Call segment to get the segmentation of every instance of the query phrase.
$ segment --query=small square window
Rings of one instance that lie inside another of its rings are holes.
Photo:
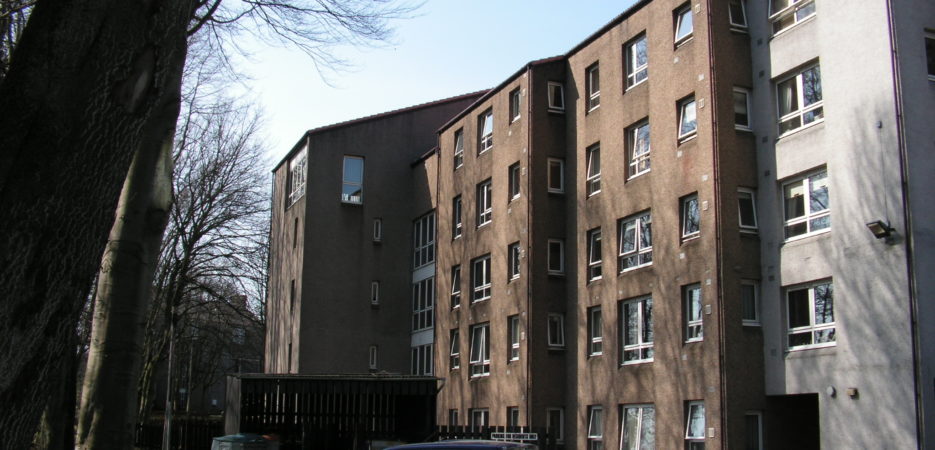
[[[554,348],[564,348],[565,344],[564,333],[564,315],[560,314],[553,314],[548,314],[548,346]]]
[[[648,120],[644,120],[627,129],[627,140],[626,142],[629,162],[628,173],[629,179],[650,171],[651,166],[650,161],[650,126]]]
[[[602,333],[602,314],[600,305],[589,309],[588,314],[588,333],[589,337],[588,346],[588,356],[591,357],[602,355],[603,344]]]
[[[464,144],[463,129],[460,129],[455,132],[454,137],[454,151],[453,155],[454,169],[458,169],[463,165],[464,159]]]
[[[454,265],[451,270],[451,281],[450,304],[451,310],[460,307],[461,299],[461,269],[460,265]]]
[[[928,79],[931,81],[935,81],[935,33],[927,33],[925,37],[925,47],[927,62],[927,67]]]
[[[564,274],[564,241],[559,239],[549,239],[548,244],[548,272],[551,274]]]
[[[362,187],[363,181],[364,159],[360,157],[350,156],[344,156],[343,173],[343,179],[341,199],[343,203],[362,204]]]
[[[729,17],[731,28],[732,29],[740,31],[747,31],[747,22],[745,14],[745,9],[744,0],[730,0],[729,5]]]
[[[785,134],[816,123],[823,121],[823,101],[820,71],[820,66],[814,65],[777,83],[777,98],[780,135]]]
[[[521,170],[518,162],[512,165],[508,168],[509,194],[509,200],[512,201],[520,196],[520,174]]]
[[[564,193],[564,160],[555,158],[548,158],[548,192],[553,193]]]
[[[686,446],[687,450],[700,450],[704,448],[705,430],[705,410],[703,401],[692,401],[687,403],[686,408],[686,430],[685,434]]]
[[[690,3],[684,5],[676,10],[674,11],[675,23],[675,36],[674,41],[676,46],[677,46],[687,41],[692,37],[693,31],[693,15]]]
[[[491,181],[489,179],[477,185],[476,193],[477,227],[480,227],[492,221],[492,190]]]
[[[679,130],[678,139],[680,143],[689,139],[695,136],[697,131],[696,108],[696,104],[693,96],[679,102]]]
[[[598,280],[602,278],[602,263],[601,240],[601,228],[596,228],[589,231],[587,235],[587,265],[588,281]]]
[[[703,309],[700,284],[695,284],[683,287],[682,293],[683,299],[684,322],[685,326],[684,332],[685,338],[685,342],[694,342],[703,340]]]
[[[756,281],[742,280],[740,286],[742,309],[742,321],[744,326],[760,326],[759,292],[759,285]]]
[[[510,92],[509,96],[510,116],[510,123],[517,121],[520,117],[520,107],[521,91],[519,87]]]
[[[507,321],[508,327],[509,349],[509,355],[508,362],[512,361],[516,361],[520,359],[520,323],[518,315],[513,315],[508,317]]]
[[[784,199],[785,236],[787,240],[801,236],[806,236],[823,232],[829,231],[831,226],[829,186],[827,172],[823,170],[785,184],[783,185]]]
[[[816,11],[814,0],[770,0],[770,16],[769,18],[772,23],[774,35],[781,32],[815,15]]]
[[[626,45],[626,58],[627,88],[633,87],[645,81],[648,77],[648,60],[647,39],[644,33]]]
[[[682,240],[686,240],[700,236],[700,209],[697,194],[693,194],[682,198],[681,203]]]
[[[588,98],[587,100],[588,110],[589,111],[596,109],[600,104],[600,82],[599,67],[598,63],[595,63],[586,69],[586,78]]]
[[[518,242],[508,245],[508,280],[518,279],[520,276],[521,267],[520,263],[521,257],[521,250]]]
[[[738,201],[739,223],[741,231],[757,232],[757,219],[756,212],[755,193],[753,190],[741,188],[742,189],[738,189]]]
[[[452,227],[453,239],[456,239],[462,236],[463,230],[462,211],[463,213],[462,197],[459,195],[452,200]]]
[[[555,112],[564,111],[565,107],[564,98],[563,84],[556,82],[548,82],[548,104],[549,110]]]
[[[587,163],[586,168],[587,172],[586,185],[586,194],[589,197],[600,192],[601,188],[601,173],[600,152],[600,148],[599,144],[595,144],[586,150]]]
[[[739,130],[750,131],[752,127],[750,114],[749,91],[742,88],[734,88],[733,92],[734,112],[735,128]]]
[[[483,153],[492,148],[493,144],[493,126],[494,126],[492,110],[489,110],[479,116],[478,121],[479,138],[478,143],[478,154]]]

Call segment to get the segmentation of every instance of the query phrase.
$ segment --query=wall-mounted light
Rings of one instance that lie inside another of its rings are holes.
[[[867,223],[866,226],[877,239],[886,239],[886,243],[891,243],[893,239],[893,233],[895,230],[889,223],[881,220],[877,220],[872,222]]]

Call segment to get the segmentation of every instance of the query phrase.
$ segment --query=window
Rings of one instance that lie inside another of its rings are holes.
[[[562,348],[565,346],[564,333],[564,315],[560,314],[550,313],[548,316],[548,346],[554,348]]]
[[[600,227],[589,231],[588,236],[587,248],[588,266],[587,272],[589,281],[601,279],[602,275],[601,233]]]
[[[475,302],[489,299],[491,295],[491,264],[490,255],[487,254],[472,261],[472,288],[473,286],[472,302]]]
[[[629,43],[626,47],[626,59],[627,87],[629,88],[641,83],[647,79],[648,75],[647,39],[644,33]]]
[[[729,17],[731,29],[739,31],[746,31],[748,26],[745,14],[745,9],[744,0],[730,0],[729,5]]]
[[[603,450],[603,422],[602,407],[598,406],[588,406],[588,412],[589,420],[588,424],[587,445],[588,450]]]
[[[928,79],[931,81],[935,81],[935,33],[927,33],[925,37],[925,46],[927,61],[927,65]]]
[[[655,417],[653,405],[627,405],[623,408],[621,432],[621,450],[630,450],[655,449]]]
[[[480,428],[489,426],[489,413],[488,409],[484,408],[482,409],[476,408],[470,410],[471,420],[470,426],[472,430],[479,430]]]
[[[415,331],[432,328],[434,324],[434,315],[435,291],[434,276],[420,281],[413,283],[412,300],[412,331]]]
[[[816,10],[814,0],[771,0],[770,5],[770,20],[773,26],[773,33],[775,34],[780,32],[815,15]]]
[[[762,429],[762,413],[758,411],[749,411],[745,413],[745,419],[744,450],[763,450]]]
[[[480,134],[478,144],[478,155],[492,148],[493,142],[493,115],[492,110],[488,110],[480,116],[478,129],[480,130]]]
[[[516,361],[520,359],[520,332],[519,327],[520,323],[518,315],[508,316],[507,322],[508,326],[509,350],[509,354],[508,361]]]
[[[827,172],[823,170],[797,180],[787,183],[783,186],[784,198],[785,237],[787,240],[792,238],[830,230],[831,225],[829,188]]]
[[[684,330],[685,342],[694,342],[703,340],[703,320],[701,292],[701,288],[700,284],[693,284],[682,288],[684,319]]]
[[[520,276],[520,266],[521,250],[518,242],[508,245],[508,280],[518,279]]]
[[[556,82],[548,82],[548,107],[550,111],[565,111],[564,101],[563,84]]]
[[[695,98],[693,96],[679,102],[679,132],[678,136],[679,142],[683,142],[695,136],[697,131],[696,110]]]
[[[823,104],[820,71],[820,66],[814,65],[777,83],[777,99],[780,122],[779,127],[780,135],[796,130],[808,125],[821,122],[823,118]]]
[[[742,280],[740,285],[741,291],[742,315],[743,326],[760,326],[760,314],[758,294],[759,288],[757,281]]]
[[[370,370],[376,370],[378,362],[378,347],[375,345],[370,345],[369,348],[368,366]],[[290,351],[291,354],[291,348]]]
[[[294,313],[296,296],[295,280],[294,279],[290,281],[290,313]]]
[[[463,165],[464,157],[463,155],[464,147],[463,129],[460,129],[455,132],[454,137],[454,154],[453,158],[454,168],[455,170]]]
[[[686,449],[691,450],[704,450],[705,426],[705,414],[704,403],[700,401],[692,401],[687,403],[686,420],[686,431],[685,435],[686,445]]]
[[[470,377],[488,376],[490,372],[489,343],[489,322],[484,324],[476,325],[471,327],[471,341],[470,364]]]
[[[459,194],[458,196],[454,197],[452,204],[452,227],[453,239],[457,239],[462,235],[463,231],[462,210],[462,198]]]
[[[564,241],[557,239],[549,239],[548,244],[548,272],[551,274],[564,274]]]
[[[288,200],[287,207],[293,204],[305,194],[307,171],[307,148],[304,148],[292,158],[289,163],[289,185],[287,190],[288,194]]]
[[[449,427],[450,426],[458,426],[459,424],[459,410],[457,409],[449,409],[448,420]]]
[[[492,191],[491,180],[489,179],[477,185],[476,191],[477,227],[479,227],[492,221]]]
[[[749,189],[741,188],[738,191],[738,201],[739,223],[741,231],[751,231],[755,232],[757,229],[757,223],[755,201],[755,192]]]
[[[427,344],[425,345],[417,346],[411,348],[411,375],[433,375],[433,344]]]
[[[379,305],[379,295],[380,281],[372,281],[371,284],[370,299],[371,305]]]
[[[629,179],[650,171],[650,128],[648,120],[644,120],[628,129],[626,133],[629,164],[628,173]]]
[[[813,285],[789,290],[787,293],[788,341],[789,350],[811,348],[835,345],[835,327],[833,293],[833,286],[831,281],[824,281]]]
[[[734,88],[733,91],[734,111],[735,129],[747,131],[751,131],[750,109],[749,98],[749,91],[742,88]]]
[[[451,270],[451,289],[450,296],[451,304],[450,303],[451,309],[454,309],[460,307],[461,297],[461,270],[460,265],[454,265]]]
[[[517,88],[510,92],[509,96],[510,116],[510,123],[517,121],[520,117],[520,88]]]
[[[600,104],[600,84],[599,67],[598,63],[595,63],[586,69],[586,78],[588,98],[587,108],[589,111],[597,108]]]
[[[547,418],[546,433],[555,438],[555,443],[563,443],[564,417],[564,412],[563,408],[549,407],[551,408],[547,408]]]
[[[364,162],[363,158],[359,157],[345,155],[343,166],[343,178],[341,199],[343,203],[362,204],[362,189]]]
[[[600,183],[601,172],[600,159],[600,149],[599,144],[595,144],[586,150],[587,164],[586,192],[588,197],[600,192],[601,188]]]
[[[507,427],[511,429],[515,429],[519,427],[519,408],[514,406],[506,408]]]
[[[649,296],[621,302],[619,306],[620,319],[618,321],[620,328],[622,346],[620,350],[620,358],[621,364],[629,364],[653,361],[653,342],[654,338],[652,314],[652,298]]]
[[[675,23],[675,36],[674,40],[676,45],[677,46],[688,40],[692,37],[693,29],[693,16],[690,4],[686,4],[674,11]]]
[[[434,213],[429,213],[414,221],[413,234],[414,248],[413,257],[413,267],[416,268],[422,267],[435,261],[435,218]]]
[[[292,246],[293,250],[297,247],[298,237],[298,229],[299,221],[297,216],[294,220],[293,225]]]
[[[700,233],[700,212],[697,195],[693,194],[682,198],[681,203],[682,239],[685,240],[697,237]]]
[[[598,356],[602,354],[602,318],[601,307],[597,306],[588,309],[588,333],[589,337],[588,348],[588,356]]]
[[[564,160],[555,158],[548,158],[548,192],[553,193],[564,193]]]
[[[382,218],[375,218],[373,221],[373,242],[382,242]]]
[[[622,272],[652,264],[652,224],[651,213],[647,211],[630,218],[621,220],[618,225],[618,270]]]
[[[520,166],[518,162],[510,166],[508,170],[509,198],[510,201],[519,197],[520,195]]]
[[[460,334],[458,329],[452,329],[450,332],[450,341],[449,362],[449,366],[450,370],[460,369]]]

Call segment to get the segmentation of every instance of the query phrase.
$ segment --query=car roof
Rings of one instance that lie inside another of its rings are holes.
[[[485,450],[496,449],[519,448],[537,448],[533,445],[523,443],[513,442],[482,440],[450,440],[445,441],[411,444],[391,447],[385,450],[426,449],[446,449],[469,450]]]

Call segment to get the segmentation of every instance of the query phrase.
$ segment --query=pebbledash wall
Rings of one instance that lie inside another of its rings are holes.
[[[385,371],[441,377],[437,424],[544,427],[567,448],[925,448],[933,439],[933,279],[932,190],[935,90],[935,5],[920,1],[773,0],[769,2],[640,0],[564,55],[531,62],[493,89],[309,131],[275,169],[266,372],[283,373],[351,373]],[[878,222],[891,236],[876,238],[867,225]]]

